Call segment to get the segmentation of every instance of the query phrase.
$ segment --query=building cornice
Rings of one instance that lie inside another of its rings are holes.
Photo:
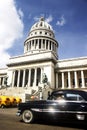
[[[87,67],[87,57],[81,57],[77,58],[74,58],[61,60],[58,60],[56,65],[55,68],[63,69],[68,68],[72,68],[81,67],[79,68],[83,67]]]
[[[10,66],[18,66],[16,65],[20,66],[18,65],[24,65],[33,63],[37,63],[50,61],[54,63],[55,64],[57,60],[57,58],[53,52],[51,51],[47,51],[49,52],[36,53],[27,55],[23,55],[11,58],[10,59],[9,63],[7,64],[8,68]]]

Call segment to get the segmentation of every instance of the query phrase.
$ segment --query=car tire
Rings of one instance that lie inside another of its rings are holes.
[[[22,113],[22,118],[23,122],[28,123],[32,123],[34,119],[32,111],[28,110],[24,110],[23,115]]]

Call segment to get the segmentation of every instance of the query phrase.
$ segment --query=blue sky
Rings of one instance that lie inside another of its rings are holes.
[[[1,41],[0,42],[2,43],[2,39],[7,38],[9,37],[8,44],[5,40],[3,44],[0,45],[1,51],[2,52],[0,55],[4,54],[2,55],[4,56],[3,59],[7,58],[6,59],[8,60],[2,60],[2,62],[0,64],[2,64],[1,66],[2,68],[7,61],[8,61],[9,57],[23,54],[23,52],[24,42],[28,34],[31,27],[37,20],[39,18],[42,16],[46,17],[45,18],[53,28],[57,40],[59,44],[58,52],[59,58],[60,59],[66,59],[70,58],[83,57],[87,56],[87,0],[7,0],[4,2],[1,0],[2,1],[2,5],[0,7],[3,10],[0,10],[1,11],[4,13],[5,18],[3,20],[3,18],[0,14],[0,19],[2,19],[3,25],[2,27],[2,23],[0,24],[2,28],[2,31],[4,28],[5,32],[4,34],[3,31],[0,32],[3,37],[0,38]],[[9,12],[5,10],[5,7],[8,7]],[[11,15],[11,9],[13,13]],[[6,47],[3,45],[4,44],[6,45]],[[8,26],[10,29],[7,28]],[[10,31],[10,35],[9,33]],[[11,38],[12,36],[12,40]],[[2,63],[3,61],[3,65]]]

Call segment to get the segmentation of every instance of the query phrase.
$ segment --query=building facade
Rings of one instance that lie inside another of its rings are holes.
[[[13,89],[14,88],[19,89],[17,88],[23,89],[27,88],[29,93],[31,93],[32,90],[38,91],[38,87],[41,86],[43,86],[43,78],[45,74],[47,78],[47,83],[49,87],[53,89],[56,88],[56,89],[60,88],[62,89],[66,88],[85,89],[86,91],[87,87],[87,57],[74,58],[72,59],[58,60],[58,46],[59,44],[55,37],[54,31],[53,30],[51,26],[45,21],[43,17],[41,17],[40,20],[33,25],[30,30],[28,36],[25,41],[24,44],[24,54],[19,56],[13,57],[10,58],[6,69],[0,69],[0,88],[2,89],[6,82],[9,87]]]

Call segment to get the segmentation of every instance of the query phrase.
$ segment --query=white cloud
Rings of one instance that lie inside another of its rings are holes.
[[[48,19],[47,17],[46,19],[47,24],[48,23],[52,22],[53,19],[52,15],[49,15]]]
[[[24,27],[23,23],[21,19],[23,16],[23,11],[22,13],[21,9],[17,10],[16,7],[14,0],[0,0],[0,67],[5,67],[5,64],[8,63],[8,62],[10,55],[7,51],[7,49],[11,48],[13,45],[16,39],[18,39],[22,37],[23,35],[23,27]]]
[[[39,17],[35,16],[34,19],[34,21],[37,21],[41,18]]]
[[[18,11],[20,18],[23,18],[24,15],[21,9],[18,10]]]
[[[56,25],[61,26],[63,26],[66,22],[66,21],[63,15],[59,18],[61,19],[57,21]]]

